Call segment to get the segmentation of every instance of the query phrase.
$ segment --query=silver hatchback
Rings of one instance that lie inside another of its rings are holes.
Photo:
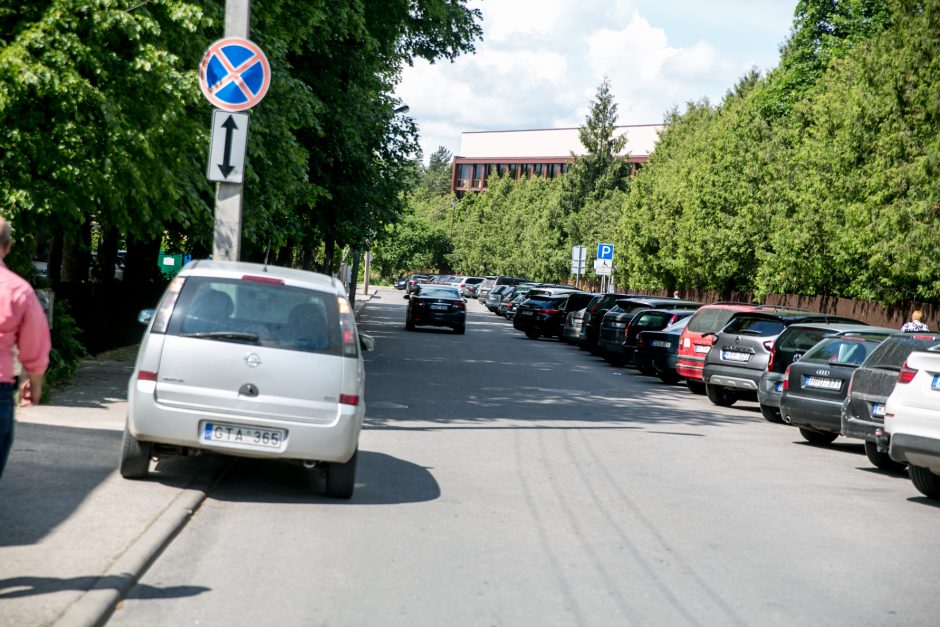
[[[156,310],[142,313],[142,320],[149,319],[129,385],[128,412],[119,471],[126,478],[146,478],[152,458],[208,452],[247,457],[298,461],[324,475],[327,495],[349,499],[354,490],[359,436],[364,416],[364,369],[356,325],[343,285],[329,276],[293,269],[238,262],[196,261],[186,266],[168,286]]]

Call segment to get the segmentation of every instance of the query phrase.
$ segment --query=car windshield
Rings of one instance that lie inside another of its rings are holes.
[[[824,339],[804,355],[801,361],[806,362],[821,362],[835,365],[856,366],[861,365],[870,352],[877,346],[879,342],[853,337],[836,337]]]
[[[184,282],[166,328],[166,335],[241,343],[270,347],[341,355],[343,348],[340,334],[339,309],[336,297],[332,294],[274,283],[247,280],[200,277],[188,277]]]
[[[451,298],[456,299],[460,298],[457,289],[453,287],[435,284],[425,284],[427,285],[422,285],[418,292],[418,296],[423,297],[446,298]]]

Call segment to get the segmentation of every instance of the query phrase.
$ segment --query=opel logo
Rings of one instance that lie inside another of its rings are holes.
[[[815,374],[821,376],[828,376],[830,375],[830,371],[825,369],[820,369],[816,370]]]
[[[244,357],[245,362],[248,366],[253,368],[256,367],[262,363],[261,357],[257,354],[252,352],[253,353],[247,353]]]

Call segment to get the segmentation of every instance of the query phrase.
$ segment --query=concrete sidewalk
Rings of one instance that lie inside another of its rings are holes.
[[[127,407],[127,388],[138,346],[130,346],[84,360],[71,382],[52,391],[51,401],[35,407],[18,408],[15,443],[0,485],[0,627],[31,625],[103,625],[119,601],[199,507],[213,483],[220,478],[231,461],[224,457],[206,455],[192,458],[166,459],[157,464],[148,481],[128,481],[116,473]],[[375,291],[357,295],[355,310],[357,319]]]

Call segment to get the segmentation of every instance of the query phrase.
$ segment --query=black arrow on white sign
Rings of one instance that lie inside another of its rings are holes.
[[[219,168],[224,178],[228,178],[229,174],[236,168],[231,163],[231,153],[234,131],[238,128],[233,118],[230,114],[221,126],[226,129],[223,157],[223,163],[219,164]]]

